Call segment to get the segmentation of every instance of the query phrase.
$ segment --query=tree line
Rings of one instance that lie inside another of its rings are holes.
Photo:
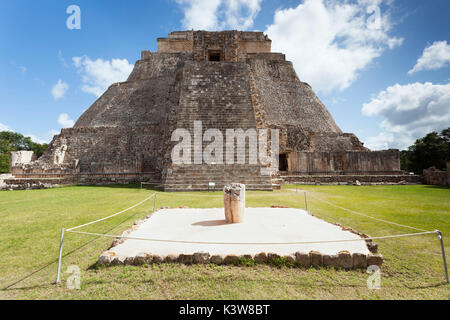
[[[449,153],[450,133],[450,127],[438,133],[439,132],[433,132],[429,133],[424,137],[416,140],[415,143],[406,150],[400,152],[401,169],[409,172],[413,172],[417,174],[422,174],[424,169],[432,167],[442,170],[446,170],[446,160]]]

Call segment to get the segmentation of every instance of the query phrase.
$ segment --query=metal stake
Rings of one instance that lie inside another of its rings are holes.
[[[307,194],[305,190],[304,194],[305,202],[305,207],[307,212],[309,212],[308,209],[307,199],[307,195],[305,194]]]
[[[156,206],[157,197],[157,193],[155,193],[154,202],[153,212],[155,212]]]
[[[441,247],[443,260],[445,273],[446,279],[447,284],[450,284],[449,280],[448,271],[447,265],[445,252],[443,238],[442,232],[438,230],[436,230],[436,232],[440,240]]]
[[[62,228],[61,233],[60,245],[59,256],[58,264],[57,275],[56,283],[57,285],[60,281],[61,265],[63,246],[64,234],[65,230],[66,229]]]

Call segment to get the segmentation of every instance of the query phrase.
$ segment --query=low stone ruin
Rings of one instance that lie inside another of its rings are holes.
[[[369,266],[373,265],[381,267],[383,263],[383,258],[381,254],[372,254],[352,253],[344,250],[334,255],[329,255],[314,251],[306,252],[297,252],[290,255],[283,256],[275,253],[268,253],[264,252],[254,255],[247,254],[245,255],[210,255],[209,253],[201,252],[190,254],[171,255],[163,256],[143,252],[135,256],[131,257],[120,256],[112,251],[107,251],[100,255],[98,261],[98,265],[132,265],[137,266],[146,264],[171,263],[179,263],[188,265],[195,264],[206,264],[210,263],[218,265],[236,265],[243,261],[253,261],[258,264],[284,263],[295,267],[306,268],[314,268],[329,267],[348,270],[353,269],[365,269]]]

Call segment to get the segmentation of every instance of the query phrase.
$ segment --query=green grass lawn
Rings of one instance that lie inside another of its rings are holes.
[[[385,257],[380,290],[368,290],[366,284],[368,274],[363,271],[342,271],[329,268],[317,269],[305,269],[264,265],[234,266],[161,264],[138,267],[124,266],[96,267],[97,257],[110,246],[112,239],[67,233],[65,238],[61,285],[54,285],[61,227],[71,227],[101,218],[131,206],[152,194],[151,190],[140,191],[138,185],[124,186],[76,186],[44,190],[0,192],[0,299],[450,299],[450,286],[444,283],[444,274],[439,239],[434,235],[378,240],[379,252]],[[315,199],[324,199],[334,204],[379,218],[428,230],[440,229],[444,234],[447,256],[450,261],[450,188],[425,186],[303,186],[310,194],[308,205],[314,215],[331,222],[337,222],[373,236],[380,236],[415,232],[404,228],[383,223],[338,209]],[[157,207],[165,206],[211,207],[222,207],[221,192],[211,193],[158,193]],[[247,206],[260,207],[275,205],[304,208],[303,194],[295,194],[295,186],[286,186],[282,190],[273,192],[247,192]],[[153,210],[153,199],[136,208],[109,220],[80,229],[82,231],[113,234],[119,234]],[[64,284],[69,274],[65,273],[68,266],[74,264],[81,268],[81,290],[68,290]]]

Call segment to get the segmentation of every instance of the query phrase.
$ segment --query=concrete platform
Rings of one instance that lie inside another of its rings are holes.
[[[271,243],[356,239],[362,238],[358,235],[310,215],[304,210],[289,208],[246,208],[244,222],[239,224],[226,224],[224,215],[223,208],[212,208],[208,209],[166,209],[158,211],[149,218],[124,234],[131,237],[202,242],[223,242],[266,243],[264,244],[239,245],[223,244],[202,244],[158,242],[128,239],[110,249],[100,257],[103,262],[116,259],[123,263],[128,258],[147,255],[156,255],[162,261],[171,254],[175,260],[182,255],[193,255],[200,252],[207,253],[211,256],[218,255],[224,257],[228,255],[249,255],[253,257],[262,252],[294,257],[297,252],[308,254],[310,251],[318,252],[323,255],[336,256],[342,251],[347,251],[351,255],[369,256],[370,254],[365,241],[305,244],[266,244]]]

